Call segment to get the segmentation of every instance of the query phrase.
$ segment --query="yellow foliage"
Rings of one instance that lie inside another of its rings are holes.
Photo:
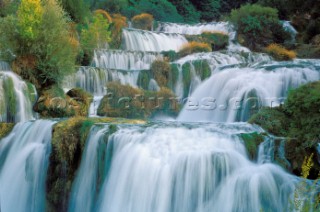
[[[285,48],[278,44],[271,44],[266,48],[266,52],[276,59],[279,60],[294,60],[292,59],[296,58],[296,53],[293,51],[285,49]]]
[[[112,18],[111,31],[112,34],[111,35],[112,38],[111,43],[112,48],[119,48],[121,44],[121,42],[122,28],[127,27],[128,27],[127,20],[127,18],[126,17],[121,15],[122,14],[112,14]]]
[[[151,14],[143,13],[142,14],[134,16],[132,19],[132,23],[134,27],[144,30],[151,30],[153,24],[154,18]]]
[[[309,173],[314,164],[313,161],[313,152],[309,157],[305,157],[302,165],[302,172],[301,174],[303,178],[307,178],[309,175]]]
[[[104,11],[106,10],[99,9],[94,12],[96,14],[101,14],[104,18],[108,20],[109,23],[113,22],[112,21],[112,19],[108,12]]]
[[[22,0],[17,12],[18,21],[18,25],[20,29],[22,37],[28,39],[35,39],[38,33],[39,27],[41,23],[44,10],[41,4],[41,0]]]
[[[179,53],[181,57],[191,54],[199,52],[211,52],[212,50],[209,44],[200,42],[195,42],[193,41],[183,45],[179,52]]]

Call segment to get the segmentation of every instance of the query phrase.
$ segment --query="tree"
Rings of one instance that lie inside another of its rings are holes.
[[[168,0],[174,5],[175,5],[178,12],[181,16],[183,16],[185,22],[194,23],[195,23],[199,22],[200,18],[200,12],[196,10],[196,9],[193,4],[191,4],[189,0]]]
[[[89,3],[88,3],[83,0],[60,0],[63,8],[70,16],[73,21],[80,23],[84,23],[89,14],[90,14]]]
[[[190,0],[193,5],[200,11],[201,15],[201,19],[207,21],[211,21],[220,17],[220,12],[221,4],[220,0],[200,0],[202,1],[194,0]]]

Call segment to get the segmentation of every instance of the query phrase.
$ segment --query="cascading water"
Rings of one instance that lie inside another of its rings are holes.
[[[131,29],[123,29],[123,49],[131,51],[142,51],[157,52],[173,50],[174,51],[178,51],[183,45],[187,43],[186,39],[183,35],[177,34],[159,33],[141,30]]]
[[[277,106],[283,102],[287,95],[288,91],[308,82],[319,80],[320,76],[319,68],[320,60],[297,60],[293,62],[272,63],[267,65],[255,67],[233,68],[227,68],[220,71],[213,75],[210,79],[206,81],[192,94],[184,108],[180,114],[178,120],[183,121],[227,122],[246,121],[250,118],[251,112],[258,109],[262,106],[267,106],[272,107]]]
[[[196,125],[163,124],[159,123],[146,126],[121,126],[115,134],[109,135],[110,126],[95,126],[91,131],[77,177],[74,183],[72,196],[69,211],[137,211],[141,212],[160,211],[192,212],[211,211],[287,211],[298,181],[296,177],[289,175],[277,166],[269,163],[261,164],[250,162],[239,134],[260,131],[260,130],[248,124],[210,124]]]
[[[32,212],[45,211],[45,183],[48,165],[49,156],[51,151],[51,137],[53,122],[51,121],[40,120],[38,121],[21,123],[17,124],[11,133],[5,138],[0,141],[0,199],[1,211],[6,212],[14,211],[17,212],[24,212],[28,211]]]
[[[31,120],[35,118],[35,114],[33,112],[32,107],[37,97],[37,93],[35,87],[29,83],[29,85],[25,82],[21,80],[21,78],[11,71],[9,66],[7,63],[1,62],[0,65],[0,122],[19,122],[24,121]]]
[[[151,66],[152,62],[158,59],[163,59],[162,55],[158,53],[148,52],[140,52],[116,50],[96,50],[94,54],[93,62],[93,66],[106,69],[129,70],[146,70],[150,69],[150,64]]]

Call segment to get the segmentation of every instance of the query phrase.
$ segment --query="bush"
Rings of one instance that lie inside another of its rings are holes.
[[[8,16],[0,20],[0,47],[1,57],[9,61],[15,60],[13,65],[14,71],[37,86],[38,89],[58,83],[62,80],[64,76],[69,74],[74,71],[75,60],[79,50],[78,46],[78,42],[71,32],[71,27],[63,10],[55,0],[48,0],[43,2],[43,6],[39,1],[23,0],[18,10],[17,17],[13,16]]]
[[[151,30],[152,28],[154,19],[152,15],[146,13],[142,13],[142,14],[134,16],[131,20],[132,22],[133,27],[144,30]]]
[[[86,58],[92,58],[94,50],[94,49],[99,48],[105,48],[107,47],[111,37],[110,27],[110,23],[107,16],[107,18],[105,18],[106,16],[100,13],[97,13],[93,15],[93,19],[91,21],[86,27],[82,29],[81,33],[81,37],[80,41],[83,53],[83,56],[84,54]]]
[[[171,71],[171,67],[169,63],[169,62],[161,60],[156,60],[152,63],[151,68],[151,70],[153,77],[157,82],[160,87],[168,86],[167,85],[169,80],[169,76]]]
[[[103,116],[113,117],[134,118],[147,118],[158,113],[164,113],[168,115],[177,115],[179,108],[179,106],[175,98],[175,96],[170,90],[166,88],[161,88],[160,92],[146,91],[132,87],[128,85],[122,85],[116,82],[112,82],[107,84],[108,91],[109,95],[105,96],[102,100],[99,106],[98,111],[98,115]]]
[[[280,39],[282,43],[290,37],[288,33],[287,34],[280,23],[277,10],[269,7],[264,7],[256,4],[250,5],[248,4],[236,10],[232,10],[230,18],[231,22],[238,28],[238,32],[239,36],[243,38],[243,40],[239,40],[242,44],[254,50],[260,50],[264,47],[276,41],[278,42]],[[273,29],[277,29],[275,33]],[[283,32],[284,33],[280,33],[279,30]]]
[[[179,52],[180,57],[185,57],[183,56],[189,55],[194,53],[203,52],[211,52],[212,50],[209,44],[205,43],[197,42],[190,42],[184,45],[183,45]]]
[[[86,0],[60,0],[63,8],[70,16],[72,20],[78,23],[85,23],[90,14],[90,11],[88,3],[87,4]]]
[[[229,35],[223,32],[217,31],[203,31],[201,35],[204,42],[211,44],[214,50],[219,50],[224,48],[228,45],[229,39]]]
[[[95,10],[94,13],[95,15],[99,15],[99,14],[103,16],[104,18],[108,20],[109,23],[112,23],[112,19],[108,12],[104,11],[106,10],[99,9],[97,10]]]
[[[281,46],[282,45],[275,44],[271,44],[266,48],[266,52],[277,60],[283,61],[290,60],[294,60],[292,59],[296,58],[296,53],[293,51],[288,50]]]
[[[110,43],[110,47],[112,48],[116,48],[116,49],[120,48],[121,44],[122,30],[124,27],[128,27],[127,20],[127,18],[126,17],[121,15],[122,14],[112,14],[112,23],[110,26],[111,34],[111,38],[112,38]]]
[[[191,23],[196,23],[200,21],[200,17],[201,15],[199,11],[197,11],[193,4],[188,0],[169,0],[171,3],[175,5],[179,14],[184,18],[184,22]]]

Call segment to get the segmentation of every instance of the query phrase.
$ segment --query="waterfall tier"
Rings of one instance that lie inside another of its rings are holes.
[[[157,52],[168,51],[172,50],[178,52],[181,47],[188,42],[185,37],[179,34],[172,34],[153,32],[141,30],[131,29],[123,29],[123,43],[122,45],[124,50],[135,51]]]
[[[127,70],[145,70],[150,69],[152,62],[158,59],[163,59],[162,55],[160,53],[148,52],[143,52],[139,51],[137,52],[133,51],[113,50],[96,50],[94,54],[93,62],[93,66],[100,68],[108,69]]]
[[[236,67],[226,68],[217,72],[209,79],[200,85],[191,96],[180,114],[178,120],[183,121],[226,122],[247,121],[249,117],[261,107],[264,106],[274,107],[284,102],[289,90],[296,88],[301,85],[310,82],[320,80],[320,74],[319,70],[320,60],[296,60],[292,62],[275,62],[266,65],[254,67]]]
[[[30,211],[31,212],[36,212],[45,211],[46,197],[45,190],[45,186],[49,157],[51,150],[51,141],[52,127],[54,122],[50,121],[40,120],[41,121],[20,123],[16,125],[12,132],[5,138],[1,140],[0,145],[0,195],[1,211],[7,212],[11,211],[20,212]]]
[[[270,163],[258,164],[249,161],[242,141],[238,135],[242,133],[248,133],[260,130],[247,124],[217,124],[184,125],[164,123],[145,126],[122,126],[113,134],[109,136],[110,126],[95,126],[91,131],[77,177],[73,185],[73,189],[69,211],[137,211],[141,212],[158,211],[175,211],[179,212],[208,211],[222,211],[226,212],[239,211],[287,211],[290,204],[289,198],[292,198],[299,179],[288,174],[277,166]],[[229,204],[224,204],[227,199]]]
[[[11,71],[9,65],[5,63],[1,62],[0,65],[0,122],[21,122],[34,119],[35,117],[32,107],[37,98],[37,93],[35,87],[32,85],[23,81],[20,77]]]

